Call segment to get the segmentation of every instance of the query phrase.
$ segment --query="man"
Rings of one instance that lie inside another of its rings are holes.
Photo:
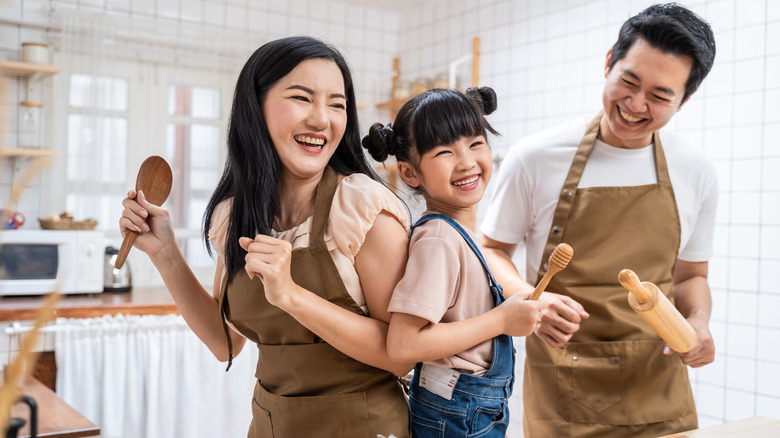
[[[549,256],[558,243],[567,242],[575,251],[567,268],[554,276],[542,298],[551,302],[533,336],[526,341],[527,358],[524,376],[524,431],[526,437],[652,437],[697,428],[697,415],[685,366],[698,367],[714,361],[714,346],[708,325],[712,305],[707,278],[717,200],[715,169],[668,132],[659,132],[692,95],[711,68],[715,53],[714,37],[708,24],[689,10],[676,4],[654,5],[623,23],[617,43],[606,54],[603,111],[586,119],[578,119],[527,138],[514,146],[500,169],[493,198],[482,225],[483,248],[497,278],[507,294],[529,293],[545,272]],[[641,280],[654,283],[671,299],[699,336],[696,346],[687,353],[674,353],[628,305],[627,292],[618,282],[618,273],[625,268],[633,269]],[[523,238],[526,242],[526,283],[512,263],[511,256]]]

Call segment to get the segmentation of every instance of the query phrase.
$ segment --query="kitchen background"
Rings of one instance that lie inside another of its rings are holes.
[[[11,199],[33,158],[5,156],[0,164],[0,204],[24,212],[30,228],[38,227],[35,219],[68,210],[76,219],[96,218],[109,243],[119,244],[117,225],[125,192],[132,187],[139,164],[150,154],[163,155],[174,168],[174,190],[168,202],[187,255],[206,285],[214,271],[199,236],[202,211],[222,168],[224,133],[235,79],[248,54],[268,40],[285,35],[306,34],[321,37],[341,50],[351,65],[356,83],[363,131],[375,121],[386,123],[393,117],[388,109],[376,106],[391,99],[393,58],[399,58],[400,80],[413,85],[419,77],[434,78],[449,71],[449,63],[472,53],[473,37],[480,38],[479,84],[492,86],[499,95],[499,109],[490,120],[502,135],[491,140],[497,166],[512,143],[522,137],[565,120],[597,111],[601,104],[604,58],[624,20],[653,2],[641,0],[442,0],[438,1],[210,0],[0,0],[0,60],[20,61],[22,42],[48,43],[52,62],[62,71],[46,78],[7,77],[2,101],[6,114],[0,145],[8,149],[30,146],[56,151],[47,169],[31,181],[16,204]],[[717,348],[715,363],[690,372],[702,427],[755,416],[780,417],[780,288],[776,281],[780,266],[780,131],[780,2],[769,0],[702,0],[681,2],[709,20],[716,34],[717,54],[712,73],[667,128],[684,135],[715,164],[719,174],[720,203],[710,277],[713,299],[711,327]],[[518,366],[510,437],[522,437],[520,392],[524,341],[517,338]],[[136,287],[161,283],[145,258],[136,251],[129,258]],[[0,335],[0,365],[7,363],[18,346],[18,335]],[[19,105],[27,99],[45,102],[42,108]],[[48,335],[42,348],[54,349],[54,335]],[[462,68],[457,71],[467,82],[469,73]]]

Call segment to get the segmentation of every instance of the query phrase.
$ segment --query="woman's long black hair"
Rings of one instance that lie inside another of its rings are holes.
[[[228,274],[231,278],[245,265],[244,252],[238,242],[239,237],[253,237],[257,234],[269,234],[274,216],[279,208],[279,181],[281,164],[267,127],[262,109],[263,103],[269,89],[302,62],[309,59],[323,58],[334,61],[342,73],[347,100],[347,123],[344,135],[328,165],[343,176],[361,172],[378,181],[376,174],[368,164],[361,148],[359,127],[354,87],[349,69],[342,55],[334,48],[315,38],[299,36],[279,39],[266,43],[254,52],[243,67],[237,81],[229,123],[227,140],[228,154],[223,173],[205,211],[203,225],[204,240],[209,254],[213,255],[208,236],[215,209],[219,203],[233,197],[232,209],[227,230],[224,257]]]

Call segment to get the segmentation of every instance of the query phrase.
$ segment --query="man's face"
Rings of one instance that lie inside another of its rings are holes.
[[[690,73],[693,62],[690,56],[664,53],[648,44],[644,39],[638,38],[629,49],[625,57],[609,68],[612,54],[610,49],[606,57],[605,76],[607,80],[604,88],[603,99],[605,114],[600,123],[600,139],[610,145],[623,148],[639,148],[649,145],[652,140],[652,132],[661,129],[684,104],[682,100],[685,90],[685,85]]]

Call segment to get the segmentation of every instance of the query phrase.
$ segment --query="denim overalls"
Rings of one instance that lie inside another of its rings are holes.
[[[414,438],[475,437],[497,437],[504,438],[509,422],[508,400],[511,394],[514,381],[515,353],[511,337],[507,335],[500,335],[493,339],[494,354],[491,366],[483,377],[462,372],[457,379],[450,401],[420,386],[422,363],[416,365],[410,388],[410,400],[413,434]],[[479,258],[486,271],[495,305],[501,304],[505,299],[502,292],[501,286],[497,284],[481,252],[463,228],[453,218],[440,214],[429,214],[419,219],[413,228],[433,219],[441,219],[453,226],[463,237]]]

